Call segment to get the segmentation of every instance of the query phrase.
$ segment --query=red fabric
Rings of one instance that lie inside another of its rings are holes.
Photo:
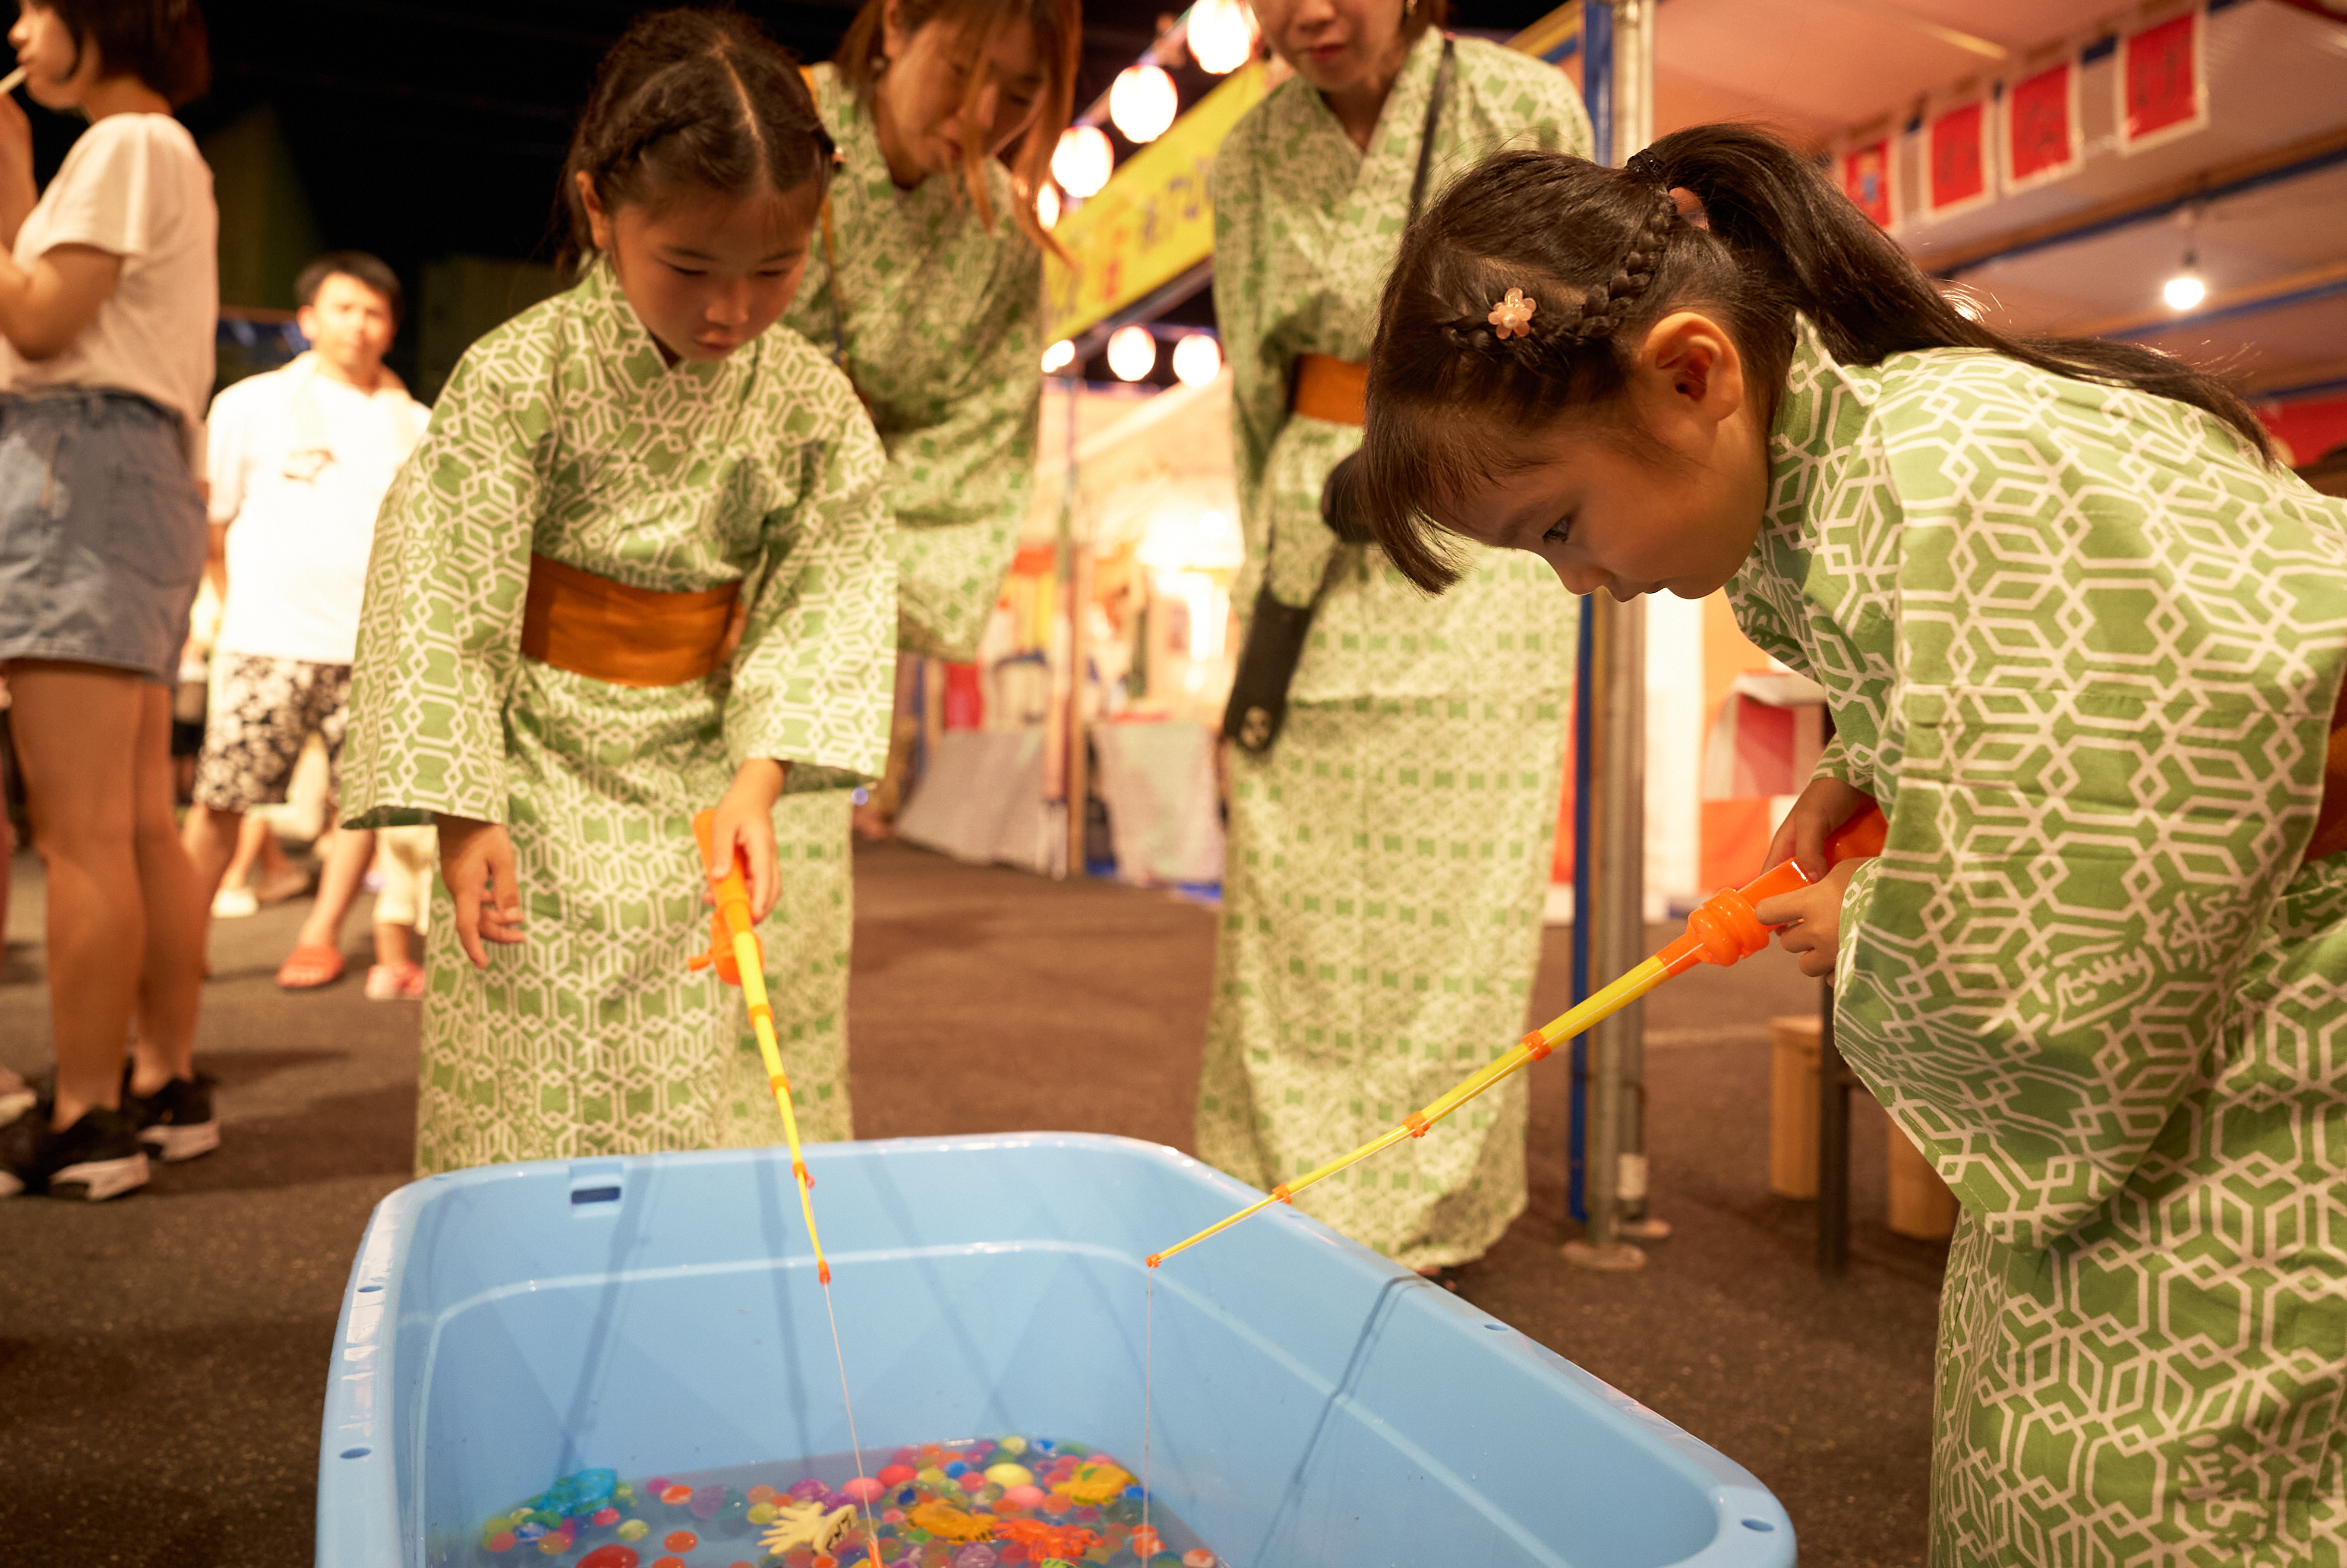
[[[2265,426],[2288,447],[2287,460],[2296,466],[2311,465],[2333,448],[2347,443],[2347,395],[2260,406],[2258,413]]]
[[[944,666],[945,679],[941,702],[943,727],[948,730],[978,730],[984,726],[984,700],[979,668],[976,663],[948,663]]]

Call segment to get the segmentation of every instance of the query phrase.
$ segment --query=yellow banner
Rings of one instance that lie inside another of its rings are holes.
[[[1045,263],[1046,341],[1068,340],[1207,260],[1213,246],[1213,220],[1207,181],[1218,146],[1236,120],[1265,96],[1265,67],[1253,60],[1210,93],[1168,131],[1118,169],[1105,188],[1060,221],[1053,236],[1076,261],[1073,268],[1047,254]]]

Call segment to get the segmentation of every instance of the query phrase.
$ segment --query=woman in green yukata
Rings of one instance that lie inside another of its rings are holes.
[[[840,157],[805,282],[784,320],[839,361],[867,407],[889,459],[884,490],[899,581],[898,646],[906,653],[963,662],[974,658],[1013,557],[1029,507],[1041,386],[1041,251],[1049,243],[1034,207],[1060,135],[1068,127],[1081,36],[1079,0],[866,0],[834,60],[806,73]],[[858,821],[882,832],[910,754],[906,716],[882,794]],[[838,943],[847,948],[846,905],[841,906]]]
[[[1296,72],[1235,125],[1214,164],[1215,311],[1233,379],[1235,458],[1248,560],[1234,602],[1317,607],[1289,690],[1286,723],[1266,753],[1232,750],[1225,898],[1196,1126],[1199,1157],[1265,1189],[1367,1141],[1524,1030],[1552,853],[1573,646],[1574,606],[1532,563],[1478,551],[1457,596],[1430,602],[1372,548],[1339,543],[1320,513],[1324,482],[1360,441],[1360,391],[1378,296],[1424,168],[1425,198],[1478,159],[1508,146],[1586,153],[1588,124],[1567,78],[1541,61],[1440,30],[1441,0],[1266,0],[1255,7],[1268,43]],[[1404,1264],[1429,1272],[1480,1256],[1525,1206],[1523,1087],[1513,1080],[1463,1115],[1376,1163],[1299,1194],[1297,1206]]]
[[[584,272],[577,286],[488,333],[464,356],[386,501],[375,536],[354,674],[347,812],[358,826],[425,811],[438,821],[447,903],[433,919],[416,1165],[425,1173],[497,1161],[775,1143],[781,1127],[737,993],[686,966],[709,939],[702,868],[689,822],[712,806],[720,851],[746,855],[784,1061],[807,1139],[849,1136],[840,964],[805,934],[827,932],[844,884],[845,813],[812,839],[780,809],[801,782],[876,774],[885,751],[896,591],[881,495],[884,456],[849,384],[825,355],[777,323],[806,266],[833,148],[794,62],[736,14],[670,11],[637,21],[607,58],[573,142],[564,184]],[[747,611],[730,665],[720,655],[736,599]]]
[[[1369,386],[1365,488],[1388,558],[1429,590],[1457,579],[1453,538],[1538,554],[1574,592],[1728,594],[1748,636],[1827,688],[1837,735],[1770,854],[1798,854],[1822,879],[1758,909],[1810,973],[1834,972],[1840,1048],[1963,1202],[1944,1286],[1935,1409],[1931,1558],[1933,1564],[2336,1564],[2347,1545],[2347,510],[2279,467],[2251,412],[2220,384],[2157,352],[2113,343],[2014,339],[1965,317],[1801,157],[1749,130],[1705,127],[1667,136],[1619,171],[1565,158],[1509,154],[1463,178],[1410,235],[1384,297]],[[1823,837],[1872,799],[1889,816],[1884,854],[1824,869]]]

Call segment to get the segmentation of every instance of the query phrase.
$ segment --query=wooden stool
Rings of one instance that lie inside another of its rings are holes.
[[[1820,1094],[1819,1086],[1820,1020],[1816,1015],[1798,1015],[1771,1018],[1769,1191],[1779,1196],[1813,1200],[1819,1196]],[[1930,1241],[1952,1235],[1958,1207],[1952,1194],[1923,1155],[1885,1113],[1889,1224],[1893,1233]]]

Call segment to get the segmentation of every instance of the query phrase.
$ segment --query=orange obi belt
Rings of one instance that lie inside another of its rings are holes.
[[[1333,423],[1358,425],[1365,424],[1368,364],[1308,352],[1297,357],[1290,409],[1295,413]]]
[[[2333,715],[2333,726],[2326,751],[2322,794],[2316,828],[2305,856],[2308,862],[2347,849],[2347,686],[2343,686]]]
[[[705,678],[718,668],[740,585],[737,581],[700,591],[663,592],[631,587],[533,553],[520,645],[524,656],[562,670],[614,685],[651,688],[679,685]]]

